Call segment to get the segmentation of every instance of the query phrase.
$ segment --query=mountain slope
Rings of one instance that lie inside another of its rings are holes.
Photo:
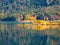
[[[18,13],[22,14],[26,14],[29,13],[27,14],[35,13],[36,12],[40,14],[44,12],[45,11],[41,8],[46,8],[47,10],[48,6],[50,8],[49,12],[51,10],[52,14],[54,11],[52,9],[58,9],[54,7],[55,8],[51,8],[51,6],[59,5],[58,6],[60,5],[60,0],[0,0],[0,11],[0,15],[3,15],[1,13],[4,13],[4,15],[10,15],[10,16],[12,15],[16,15],[16,12],[18,15]],[[41,12],[41,10],[42,10],[42,11]]]

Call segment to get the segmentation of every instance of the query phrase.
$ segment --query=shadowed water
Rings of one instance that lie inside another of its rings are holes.
[[[41,25],[37,24],[39,25],[33,24],[0,24],[0,45],[60,45],[60,25]]]

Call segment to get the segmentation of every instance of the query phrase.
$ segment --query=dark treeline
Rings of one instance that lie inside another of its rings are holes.
[[[10,18],[8,15],[8,17],[0,19],[2,21],[16,21],[16,18],[12,16]]]

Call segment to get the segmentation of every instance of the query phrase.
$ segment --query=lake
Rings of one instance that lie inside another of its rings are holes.
[[[18,24],[14,23],[16,24],[0,24],[0,45],[60,45],[60,25],[47,25],[33,24]]]

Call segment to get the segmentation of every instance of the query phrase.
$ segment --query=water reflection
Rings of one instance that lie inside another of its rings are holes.
[[[39,25],[33,24],[0,24],[0,45],[60,45],[60,26],[58,25],[41,25],[37,24]]]
[[[20,28],[26,27],[24,28],[30,29],[31,28],[33,30],[44,30],[51,29],[49,28],[55,29],[60,27],[59,25],[46,25],[34,24],[20,24]]]
[[[46,30],[51,28],[55,29],[60,27],[60,25],[46,25],[34,24],[0,24],[0,30],[4,30],[13,29],[23,29],[23,28],[35,30]]]

